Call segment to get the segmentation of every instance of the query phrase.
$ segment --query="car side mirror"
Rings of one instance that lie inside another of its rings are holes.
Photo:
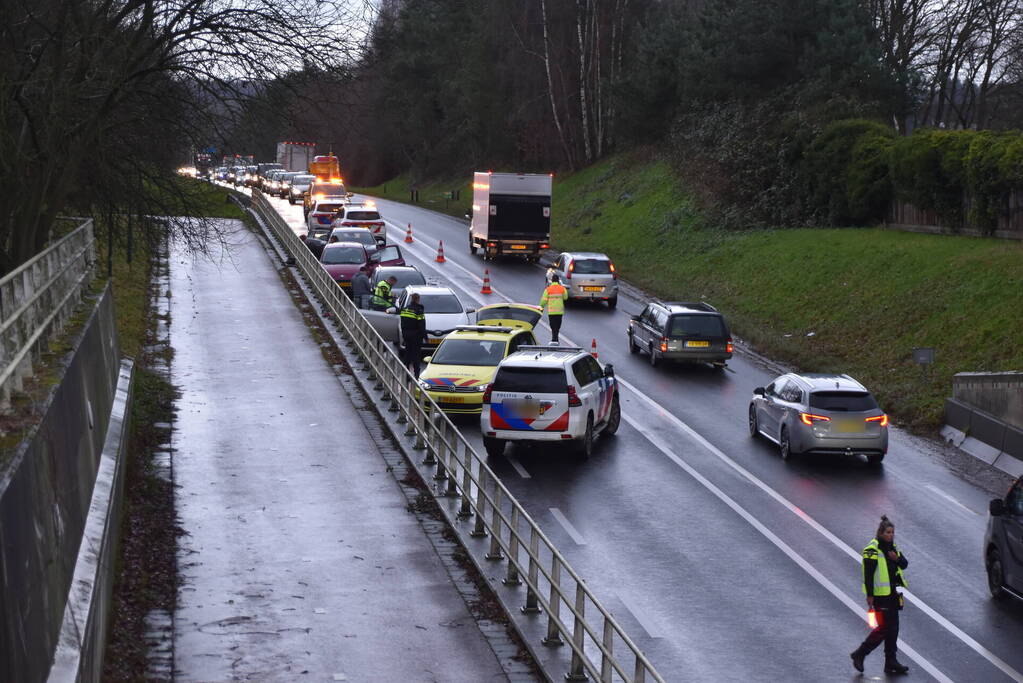
[[[469,213],[465,213],[464,216],[466,219],[470,219],[471,221],[471,214]]]
[[[432,361],[432,355],[430,355],[423,358],[423,361],[428,364],[429,363]]]
[[[386,309],[386,313],[391,314],[396,314],[397,312],[397,308],[395,307],[391,307]]]
[[[754,395],[761,396],[765,396],[766,394],[765,389],[762,387],[758,387],[753,390]]]
[[[603,373],[605,377],[614,377],[614,370],[613,365],[609,363],[604,367],[604,371]]]
[[[1003,499],[995,499],[990,501],[989,508],[990,515],[995,517],[1004,515],[1006,510]]]

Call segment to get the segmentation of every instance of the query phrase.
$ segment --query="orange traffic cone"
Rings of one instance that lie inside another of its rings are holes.
[[[597,339],[593,338],[591,346],[591,355],[594,359],[598,359],[599,357],[596,340]]]
[[[492,294],[493,292],[491,288],[489,273],[489,269],[487,268],[484,273],[482,287],[480,291],[481,294]]]
[[[443,263],[446,262],[443,249],[443,241],[440,241],[435,261],[439,263]]]
[[[413,243],[412,228],[411,223],[408,223],[407,228],[407,232],[404,240],[406,244],[407,243]]]

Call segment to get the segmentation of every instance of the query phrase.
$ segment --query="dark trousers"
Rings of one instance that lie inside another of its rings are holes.
[[[899,610],[897,606],[879,608],[875,606],[878,626],[870,632],[857,651],[865,656],[878,647],[883,640],[885,645],[884,650],[886,659],[895,659],[897,651],[897,642],[899,631]]]
[[[421,371],[422,344],[423,340],[422,337],[411,338],[407,337],[403,339],[405,345],[402,360],[404,364],[412,370],[414,376],[418,378]]]
[[[548,314],[549,323],[551,328],[552,336],[552,342],[559,342],[559,334],[562,322],[562,314]]]

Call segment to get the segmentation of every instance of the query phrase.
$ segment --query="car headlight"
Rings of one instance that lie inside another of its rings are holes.
[[[475,387],[474,387],[476,391],[481,393],[485,391],[486,385],[481,384]]]
[[[428,381],[424,380],[419,380],[419,385],[422,389],[427,390],[431,390],[432,386]]]

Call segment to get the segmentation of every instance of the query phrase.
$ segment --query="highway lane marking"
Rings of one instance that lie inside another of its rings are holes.
[[[860,553],[844,542],[801,509],[736,462],[695,430],[626,380],[618,376],[618,381],[657,412],[696,441],[710,452],[823,536],[836,547],[860,564]],[[958,639],[1014,680],[1023,681],[1023,676],[1010,665],[952,623],[946,618],[909,591],[905,589],[906,598],[916,604],[921,610]],[[689,472],[691,468],[656,442],[644,430],[637,427],[638,431],[681,467]],[[447,261],[481,283],[482,279],[453,261]],[[634,426],[638,424],[623,409],[622,416]],[[512,300],[494,288],[495,293],[506,301]],[[866,619],[859,606],[854,604],[856,612]],[[566,334],[561,337],[570,344],[574,344]],[[455,285],[466,292],[472,294],[461,285]],[[539,324],[549,330],[549,326],[542,322]],[[389,225],[398,229],[392,222],[386,221]],[[842,594],[843,601],[849,599]],[[923,667],[925,659],[919,662]],[[473,299],[479,300],[474,294]]]
[[[663,638],[662,629],[656,627],[656,622],[651,620],[648,613],[639,609],[632,601],[621,594],[616,595],[619,600],[630,613],[640,626],[647,634],[650,639],[659,639]]]
[[[549,508],[550,512],[576,544],[580,546],[585,546],[586,542],[581,534],[558,508]]]
[[[861,560],[860,553],[845,543],[808,514],[736,462],[675,415],[665,410],[654,400],[637,389],[634,385],[619,377],[618,381],[654,409],[663,417],[674,424],[706,449],[807,524],[823,536],[837,548],[860,564]],[[915,603],[921,610],[962,642],[1014,680],[1023,682],[1023,676],[1010,665],[953,624],[946,618],[908,590],[904,590],[907,599]],[[646,431],[639,430],[649,441],[658,445]],[[676,457],[670,456],[673,461],[689,471],[688,465],[683,465]],[[632,425],[632,419],[622,410],[622,414]]]
[[[982,513],[976,511],[968,507],[957,500],[953,497],[932,484],[925,484],[925,487],[934,493],[957,506],[963,510],[977,516],[982,516]]]
[[[532,477],[515,456],[505,452],[504,457],[518,474],[521,478],[529,479]]]
[[[867,621],[866,608],[847,595],[808,561],[787,544],[751,513],[687,463],[657,436],[650,434],[637,420],[623,413],[623,418],[672,461],[741,517],[780,550],[823,587],[862,619]],[[944,674],[900,637],[900,648],[936,680],[951,683],[951,679]]]

